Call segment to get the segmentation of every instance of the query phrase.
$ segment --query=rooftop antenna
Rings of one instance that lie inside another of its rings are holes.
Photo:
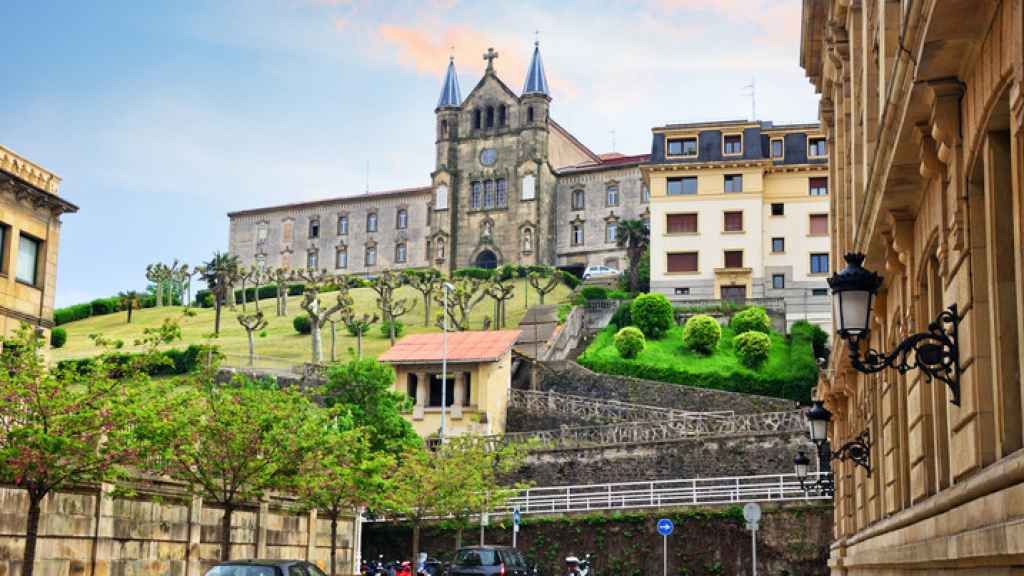
[[[751,121],[756,121],[757,117],[756,112],[756,85],[755,80],[752,76],[751,83],[743,87],[745,91],[746,90],[750,92],[744,94],[750,96],[751,102]]]
[[[609,132],[611,136],[612,145],[611,150],[612,152],[616,152],[616,132],[614,129],[609,131]]]

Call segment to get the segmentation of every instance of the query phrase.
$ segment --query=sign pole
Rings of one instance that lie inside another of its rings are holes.
[[[761,509],[759,505],[755,503],[750,503],[745,505],[743,511],[744,517],[747,522],[747,528],[751,531],[752,555],[752,576],[757,576],[757,543],[756,536],[758,525],[762,515]]]
[[[751,530],[752,540],[752,576],[757,576],[757,550],[756,539],[757,527]]]
[[[663,576],[667,576],[667,543],[668,535],[663,536]]]

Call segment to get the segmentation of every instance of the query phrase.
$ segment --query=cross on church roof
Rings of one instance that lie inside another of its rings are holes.
[[[489,71],[493,70],[493,60],[497,58],[499,54],[492,47],[483,55],[483,59],[488,61],[487,66],[487,70]]]

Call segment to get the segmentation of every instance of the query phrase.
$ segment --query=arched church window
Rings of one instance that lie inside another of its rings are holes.
[[[534,121],[534,110],[532,106],[527,107],[527,122],[529,123],[533,123]]]
[[[494,180],[488,180],[484,182],[484,199],[483,203],[484,209],[490,209],[494,208]]]
[[[434,204],[435,210],[442,210],[447,209],[448,203],[448,190],[446,185],[443,184],[438,186],[435,191],[435,200]]]
[[[438,238],[436,241],[435,258],[442,261],[445,257],[445,240],[442,238]]]
[[[507,180],[503,178],[496,181],[496,203],[497,207],[502,208],[507,207]]]
[[[503,127],[507,125],[507,108],[503,103],[499,108],[498,124]]]
[[[486,110],[486,128],[493,128],[495,119],[495,111],[493,106],[488,106]]]
[[[481,127],[481,109],[474,109],[473,114],[473,125],[474,129],[479,130]]]
[[[521,183],[521,200],[533,200],[535,197],[535,180],[533,175],[530,174],[523,177]]]
[[[528,228],[523,229],[522,247],[522,251],[525,253],[532,252],[533,248],[533,238],[532,229]]]
[[[470,204],[471,209],[476,210],[480,209],[481,203],[481,181],[473,181],[471,185],[471,189]]]

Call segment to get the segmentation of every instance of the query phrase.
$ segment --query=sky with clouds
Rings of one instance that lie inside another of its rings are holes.
[[[496,72],[514,89],[521,88],[533,41],[538,36],[553,97],[552,116],[595,151],[641,153],[649,151],[651,127],[665,123],[749,118],[752,102],[743,87],[755,81],[758,119],[780,122],[815,121],[817,101],[798,64],[800,0],[701,0],[535,1],[188,0],[142,2],[55,0],[3,0],[6,25],[0,39],[6,79],[0,97],[0,143],[62,176],[62,194],[82,209],[64,218],[57,291],[58,306],[145,286],[145,264],[179,258],[194,264],[227,247],[227,211],[273,204],[362,193],[368,184],[374,190],[427,184],[433,167],[434,107],[449,54],[454,55],[464,97],[481,77],[487,47],[497,49]]]

